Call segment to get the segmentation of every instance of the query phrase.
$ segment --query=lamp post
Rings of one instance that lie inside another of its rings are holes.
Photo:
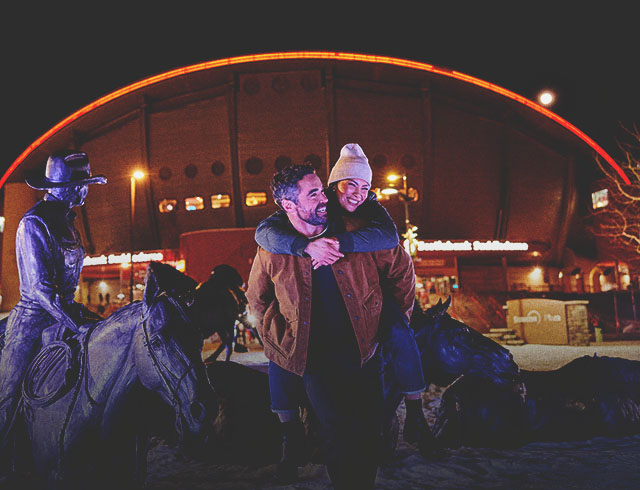
[[[144,172],[137,170],[132,174],[131,179],[130,206],[130,273],[129,296],[129,302],[132,303],[133,299],[134,270],[133,263],[133,257],[135,249],[134,246],[134,235],[135,213],[135,193],[136,181],[141,179],[145,176]]]
[[[391,186],[381,190],[381,193],[387,195],[398,194],[400,197],[404,206],[405,224],[405,234],[402,236],[408,241],[406,245],[411,256],[415,256],[416,252],[416,245],[415,240],[417,236],[416,233],[417,227],[410,224],[408,203],[417,199],[417,194],[411,195],[407,183],[407,178],[406,174],[399,175],[393,174],[387,175],[387,179],[391,184]],[[393,186],[399,179],[402,179],[402,188],[400,189]]]
[[[402,190],[397,189],[394,187],[390,187],[383,190],[382,192],[386,194],[399,194],[402,199],[404,205],[405,223],[405,231],[409,231],[410,227],[409,213],[408,204],[409,199],[408,196],[407,181],[406,174],[399,176],[395,174],[390,174],[386,179],[393,184],[398,180],[402,178]]]

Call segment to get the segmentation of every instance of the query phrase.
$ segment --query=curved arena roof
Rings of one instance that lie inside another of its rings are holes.
[[[613,158],[592,139],[574,125],[554,113],[534,102],[513,92],[492,83],[452,70],[441,68],[425,63],[383,56],[335,52],[285,52],[261,54],[228,58],[196,64],[155,75],[126,86],[109,94],[78,110],[58,123],[30,144],[12,164],[0,179],[0,188],[6,181],[16,181],[23,177],[23,172],[15,172],[27,162],[27,167],[41,165],[42,159],[35,156],[45,157],[56,136],[82,118],[86,118],[97,110],[111,104],[124,102],[131,94],[144,92],[159,87],[164,83],[177,80],[185,76],[236,65],[249,65],[263,62],[317,60],[356,62],[399,67],[449,78],[483,89],[515,102],[543,116],[553,123],[563,128],[582,141],[610,165],[625,182],[629,184],[629,179]]]

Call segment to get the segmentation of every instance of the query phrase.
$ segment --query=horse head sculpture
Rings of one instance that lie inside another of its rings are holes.
[[[240,274],[234,267],[227,264],[219,264],[213,268],[210,276],[210,280],[218,281],[228,287],[237,288],[243,287],[244,282]]]
[[[433,383],[439,386],[447,386],[464,375],[481,379],[491,383],[508,387],[522,402],[524,398],[524,386],[519,379],[520,371],[510,352],[499,344],[450,316],[447,311],[451,303],[451,296],[443,304],[442,299],[431,308],[424,310],[416,299],[410,322],[421,359],[424,377],[427,387]],[[386,455],[391,455],[396,444],[397,436],[396,410],[402,400],[402,396],[390,370],[385,368],[384,378],[385,418],[383,433]],[[435,445],[435,439],[431,442]]]
[[[148,268],[142,305],[143,315],[141,334],[135,338],[146,348],[137,348],[135,358],[137,371],[141,382],[147,389],[157,392],[168,405],[172,406],[176,414],[176,429],[186,448],[191,447],[202,438],[206,439],[206,415],[210,416],[215,403],[215,397],[201,356],[203,340],[208,333],[208,322],[203,321],[208,309],[204,303],[196,301],[195,292],[197,282],[170,266],[160,263],[151,263]]]
[[[498,385],[510,386],[519,381],[519,368],[510,352],[499,344],[450,316],[447,311],[451,303],[451,296],[443,304],[442,300],[425,311],[417,303],[412,315],[411,322],[422,359],[425,378],[441,386],[446,386],[461,375],[475,376],[486,379]]]
[[[209,336],[216,332],[220,339],[220,346],[204,362],[208,364],[217,360],[222,351],[226,349],[225,361],[229,361],[234,350],[234,344],[236,328],[236,322],[239,321],[245,328],[248,301],[245,294],[243,279],[235,268],[227,264],[220,264],[213,269],[208,279],[197,286],[195,296],[199,302],[210,305],[210,310],[202,321],[209,325]],[[242,347],[247,348],[236,343],[235,349]],[[248,327],[253,331],[252,326]]]

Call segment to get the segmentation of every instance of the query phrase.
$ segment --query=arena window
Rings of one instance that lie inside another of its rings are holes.
[[[190,211],[202,210],[204,207],[204,199],[199,196],[194,196],[192,197],[185,198],[185,210]]]
[[[267,201],[267,192],[248,192],[245,196],[245,205],[249,207],[266,205]]]
[[[163,199],[158,203],[158,208],[160,213],[170,213],[176,210],[177,206],[177,200],[171,199]]]
[[[605,207],[609,205],[608,196],[608,189],[603,189],[592,193],[592,201],[593,209],[596,209]]]
[[[229,194],[215,194],[211,196],[211,206],[213,209],[226,208],[230,207],[231,199]]]

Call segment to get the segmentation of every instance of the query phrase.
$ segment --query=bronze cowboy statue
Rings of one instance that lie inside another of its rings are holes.
[[[69,330],[76,333],[86,329],[84,325],[101,319],[73,299],[83,265],[84,253],[80,236],[74,225],[75,214],[71,208],[83,205],[90,184],[106,184],[105,176],[91,176],[88,155],[82,151],[64,150],[52,154],[47,161],[45,175],[27,179],[26,183],[33,188],[47,191],[44,197],[24,215],[19,224],[16,237],[16,250],[21,299],[11,311],[7,321],[5,342],[0,361],[0,449],[5,450],[8,442],[8,436],[20,397],[23,378],[30,363],[40,346],[42,333],[46,328],[55,325],[60,326],[60,331]],[[0,469],[1,476],[5,469]]]

